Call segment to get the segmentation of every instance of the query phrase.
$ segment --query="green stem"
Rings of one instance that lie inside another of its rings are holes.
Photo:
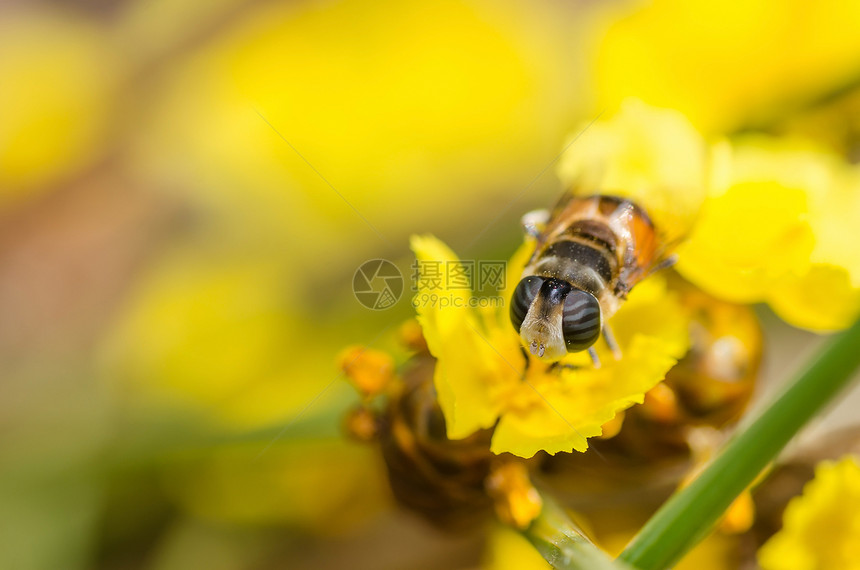
[[[547,494],[542,495],[544,505],[540,515],[523,533],[550,565],[557,569],[584,570],[629,570],[629,566],[612,560],[592,543],[578,528],[565,513]]]
[[[755,421],[731,440],[694,482],[671,497],[646,524],[618,559],[644,570],[655,570],[670,567],[707,534],[732,502],[779,453],[792,437],[818,412],[850,382],[853,371],[860,365],[860,320],[852,327],[830,340],[824,349],[813,359],[784,393],[759,415]]]

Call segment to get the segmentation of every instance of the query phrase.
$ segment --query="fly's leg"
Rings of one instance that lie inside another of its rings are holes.
[[[620,348],[608,323],[604,323],[602,330],[602,333],[606,343],[612,352],[615,360],[620,360],[622,356]]]
[[[670,256],[664,259],[654,266],[649,269],[648,272],[649,275],[655,273],[659,271],[673,267],[677,263],[678,259],[677,253]]]
[[[545,237],[543,233],[551,216],[550,210],[544,209],[531,211],[522,216],[521,223],[524,233],[536,240],[535,249],[527,265],[531,265],[542,248]]]
[[[524,372],[528,370],[530,363],[529,353],[528,352],[524,346],[520,345],[521,352],[525,360],[525,363]]]
[[[602,366],[595,348],[593,346],[588,349],[588,353],[591,358],[594,368],[599,368]]]
[[[577,370],[581,368],[577,365],[569,363],[562,363],[561,361],[557,361],[550,364],[547,370],[551,372],[563,370]]]

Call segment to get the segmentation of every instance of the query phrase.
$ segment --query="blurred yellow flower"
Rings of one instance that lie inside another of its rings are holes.
[[[496,512],[498,519],[515,528],[522,530],[526,529],[540,514],[543,508],[543,500],[531,481],[528,468],[525,462],[511,461],[497,465],[493,468],[485,482],[486,489],[493,498]]]
[[[311,325],[319,336],[328,338],[337,333],[289,308],[288,299],[292,282],[278,261],[205,254],[198,248],[177,248],[167,253],[140,279],[103,349],[105,373],[138,407],[171,408],[201,414],[233,426],[249,428],[280,422],[305,407],[336,374],[327,363],[332,349],[320,343],[309,343],[300,351],[289,353],[284,347],[302,345],[303,332]]]
[[[116,62],[105,36],[98,28],[83,20],[39,10],[23,10],[4,15],[0,22],[0,136],[0,201],[35,190],[70,174],[92,160],[102,148],[108,125],[110,98],[114,95],[118,77]]]
[[[837,462],[824,462],[817,467],[814,479],[804,487],[803,494],[790,501],[783,516],[783,528],[760,549],[758,555],[759,563],[764,570],[860,569],[860,466],[856,457],[848,456]]]
[[[388,505],[383,472],[371,450],[335,439],[306,439],[277,444],[261,456],[259,443],[219,447],[201,455],[189,454],[174,458],[163,477],[164,487],[186,511],[204,520],[255,525],[283,523],[320,533],[337,533],[366,521]]]
[[[651,107],[636,99],[627,99],[618,112],[610,118],[583,125],[575,134],[583,138],[577,145],[570,145],[558,163],[558,176],[566,186],[584,194],[607,194],[628,198],[645,209],[664,239],[670,241],[677,240],[689,231],[706,196],[707,182],[707,148],[704,140],[688,120],[678,111]]]
[[[602,342],[596,346],[604,366],[594,369],[586,353],[569,354],[556,367],[534,359],[527,363],[519,338],[510,322],[506,303],[497,307],[470,308],[470,293],[461,289],[435,288],[419,275],[419,290],[414,300],[430,353],[437,358],[434,380],[450,439],[461,439],[480,429],[495,427],[491,448],[494,453],[509,452],[522,457],[530,457],[541,450],[551,453],[588,449],[586,438],[600,435],[602,426],[620,411],[643,400],[645,392],[658,383],[688,348],[687,322],[677,301],[659,277],[650,278],[636,288],[627,302],[610,320],[624,357],[616,361]],[[458,263],[458,258],[447,246],[431,236],[413,236],[411,246],[419,261]],[[521,274],[530,251],[527,244],[515,254],[507,269],[506,289],[500,293],[506,301]]]
[[[383,392],[390,384],[395,376],[395,366],[394,359],[386,352],[356,345],[352,345],[342,350],[337,358],[338,368],[342,370],[345,376],[364,398],[370,398]]]
[[[326,278],[377,253],[382,242],[324,181],[272,129],[277,129],[384,237],[394,243],[426,220],[454,216],[471,220],[473,208],[514,186],[520,188],[554,155],[570,121],[582,118],[585,93],[581,85],[582,40],[551,6],[525,5],[510,1],[481,5],[456,0],[428,3],[393,3],[376,0],[347,0],[328,3],[265,3],[244,12],[222,33],[176,62],[157,80],[143,87],[150,90],[131,147],[131,168],[144,181],[190,198],[196,207],[243,245],[281,255],[282,244],[303,243],[289,253],[305,282],[310,276]],[[133,36],[161,40],[165,21],[154,35],[150,4],[133,12],[126,25]],[[211,2],[190,19],[185,4],[158,2],[161,18],[205,20]],[[328,263],[317,263],[322,251]]]
[[[729,152],[715,153],[714,178],[711,194],[689,239],[679,250],[678,271],[701,288],[724,299],[746,303],[767,301],[780,316],[793,325],[815,330],[831,330],[843,328],[851,322],[860,307],[860,245],[851,238],[860,219],[860,173],[834,156],[797,141],[752,136],[736,142]]]
[[[551,566],[522,534],[508,526],[494,523],[490,531],[481,567],[485,570],[549,570]]]
[[[612,112],[626,97],[635,96],[650,104],[678,109],[705,133],[723,133],[759,116],[781,111],[783,106],[834,88],[858,73],[860,3],[847,0],[811,3],[800,0],[754,0],[743,2],[709,2],[705,0],[657,0],[623,5],[618,9],[625,11],[609,28],[599,43],[594,65],[598,104]]]

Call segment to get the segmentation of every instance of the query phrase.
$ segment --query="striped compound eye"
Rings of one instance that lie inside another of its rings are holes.
[[[528,311],[531,305],[537,296],[545,279],[537,276],[530,276],[522,279],[517,286],[512,297],[510,305],[510,317],[515,329],[519,333],[523,322]]]
[[[573,289],[568,293],[564,303],[562,323],[562,332],[568,352],[575,352],[585,350],[595,343],[599,337],[601,329],[601,316],[599,303],[592,294],[578,289]]]

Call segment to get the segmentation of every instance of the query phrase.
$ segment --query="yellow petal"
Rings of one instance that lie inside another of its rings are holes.
[[[492,385],[508,379],[514,382],[518,373],[481,336],[474,320],[465,315],[452,317],[453,322],[440,343],[428,345],[432,354],[438,358],[434,375],[434,382],[446,421],[448,438],[459,439],[469,436],[477,430],[490,427],[495,423],[499,410],[492,394]]]
[[[534,240],[528,239],[517,249],[506,265],[505,278],[505,286],[498,292],[498,296],[502,298],[503,302],[496,308],[494,317],[501,323],[510,323],[509,310],[510,310],[509,303],[514,291],[522,277],[523,271],[535,248]],[[486,316],[490,318],[491,314]]]
[[[786,508],[783,518],[783,528],[776,534],[759,550],[758,557],[759,563],[764,570],[802,570],[814,568],[860,569],[860,467],[855,457],[849,456],[838,462],[824,462],[817,467],[815,479],[804,487],[802,496],[792,499]]]
[[[860,219],[860,167],[853,165],[840,169],[833,177],[832,183],[828,184],[824,192],[819,192],[812,196],[809,220],[815,234],[816,242],[811,257],[813,263],[828,264],[844,268],[848,273],[851,286],[855,289],[860,289],[860,242],[850,237],[855,233]]]
[[[469,290],[447,288],[445,277],[448,265],[459,263],[459,258],[443,243],[432,236],[415,236],[410,238],[410,246],[416,256],[417,270],[417,283],[418,291],[412,301],[417,310],[424,334],[432,353],[434,345],[439,346],[439,332],[444,332],[456,322],[458,318],[468,313],[461,310],[466,306],[471,295]],[[442,297],[450,307],[442,307]]]
[[[434,377],[439,403],[446,418],[448,437],[458,439],[468,436],[476,430],[492,426],[495,422],[498,412],[492,402],[489,386],[495,373],[509,376],[516,374],[493,349],[480,330],[477,315],[469,306],[471,291],[449,288],[443,278],[439,283],[429,278],[428,273],[447,264],[460,262],[457,256],[442,242],[431,236],[412,236],[411,245],[418,262],[418,291],[413,300],[430,352],[437,360]]]
[[[706,147],[703,139],[684,116],[677,111],[650,107],[635,99],[629,99],[624,102],[618,114],[609,119],[583,125],[571,136],[581,136],[582,140],[568,148],[559,163],[558,174],[565,184],[584,193],[601,192],[628,198],[644,208],[668,241],[673,241],[688,232],[705,197],[706,189]]]
[[[727,164],[727,186],[714,189],[690,238],[679,250],[678,270],[701,288],[719,297],[738,302],[769,302],[780,316],[793,325],[819,331],[836,330],[846,327],[857,314],[860,307],[860,243],[850,238],[860,220],[860,170],[844,163],[837,157],[797,140],[750,137],[735,144],[732,158]]]
[[[745,141],[735,146],[732,159],[723,167],[729,169],[727,188],[717,188],[704,205],[694,231],[678,251],[679,257],[678,270],[687,278],[706,291],[724,299],[739,302],[756,302],[764,300],[775,285],[787,276],[804,274],[816,239],[808,221],[811,195],[827,184],[830,176],[826,157],[793,144],[776,143],[769,139],[757,138]]]
[[[785,188],[775,183],[763,182],[751,182],[735,185],[722,196],[709,200],[695,229],[687,242],[680,247],[678,269],[685,277],[706,291],[724,299],[736,302],[755,302],[763,300],[772,286],[789,271],[806,266],[813,244],[812,232],[803,219],[806,208],[806,196],[802,190]]]
[[[116,61],[107,36],[100,32],[100,27],[64,12],[32,9],[4,12],[0,27],[0,101],[3,117],[0,123],[0,203],[70,176],[95,158],[104,148],[111,108],[109,102],[118,82]]]
[[[842,330],[850,325],[860,313],[860,289],[852,285],[848,271],[844,268],[831,265],[814,264],[802,277],[784,279],[769,292],[768,301],[775,312],[784,320],[795,326],[821,332]]]

